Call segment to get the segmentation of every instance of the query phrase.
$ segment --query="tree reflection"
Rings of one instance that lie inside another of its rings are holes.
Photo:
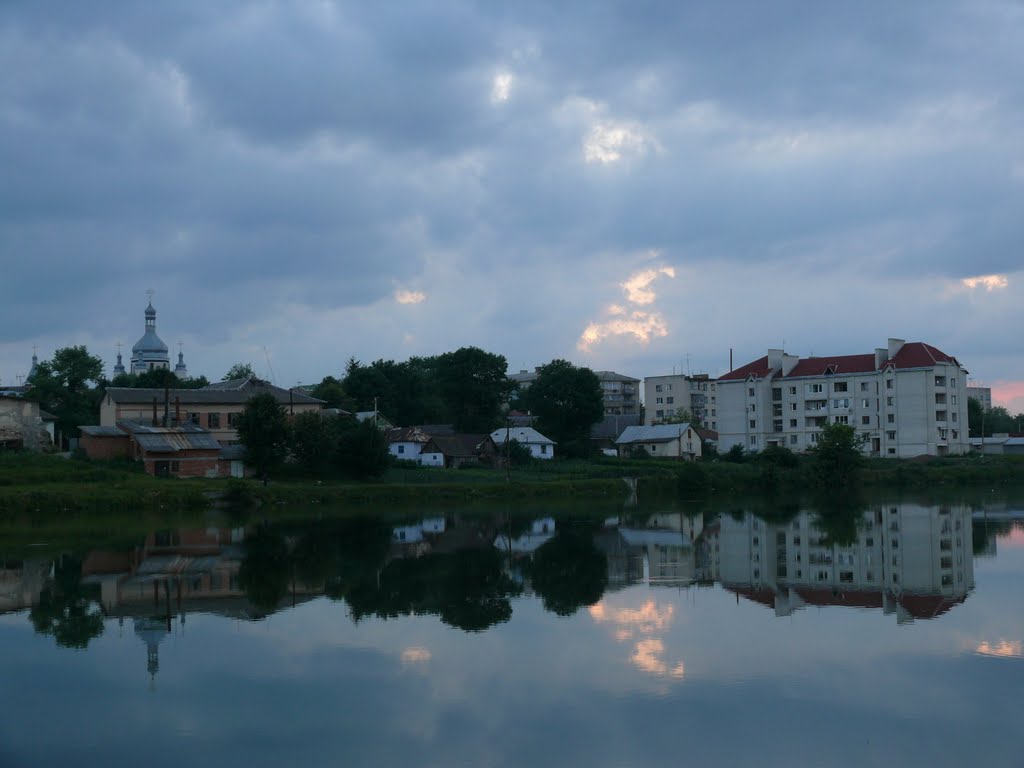
[[[58,646],[81,649],[86,648],[91,640],[102,635],[104,628],[102,611],[97,598],[98,586],[90,587],[81,585],[82,560],[73,557],[63,556],[55,562],[53,580],[41,591],[38,603],[31,608],[29,616],[36,633],[53,636]]]
[[[265,526],[258,529],[253,536],[247,539],[245,544],[246,554],[240,565],[238,574],[239,584],[249,600],[255,607],[267,611],[275,609],[287,595],[291,571],[291,565],[287,543],[281,533],[273,528]]]
[[[533,557],[530,573],[534,590],[542,599],[545,609],[561,616],[570,616],[582,607],[592,605],[601,599],[607,584],[607,557],[594,546],[592,526],[577,524],[561,527],[553,538],[538,548]]]
[[[849,488],[840,493],[830,496],[818,495],[816,500],[817,514],[813,524],[824,534],[825,543],[829,546],[850,547],[857,543],[859,534],[865,523],[864,514],[866,505],[861,495]]]
[[[471,549],[448,553],[429,554],[419,558],[394,560],[383,569],[375,583],[363,580],[345,595],[353,617],[356,621],[371,615],[383,618],[420,614],[435,614],[448,625],[467,631],[480,631],[511,619],[512,609],[509,598],[520,593],[520,588],[501,570],[501,555],[494,549]]]

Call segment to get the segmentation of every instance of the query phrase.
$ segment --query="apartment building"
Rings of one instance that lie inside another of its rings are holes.
[[[853,426],[864,439],[865,454],[893,458],[909,458],[922,455],[961,455],[969,451],[967,411],[967,372],[957,359],[926,343],[889,339],[887,346],[866,354],[802,358],[771,349],[767,355],[721,376],[716,382],[716,404],[719,450],[727,451],[735,444],[753,452],[775,445],[801,452],[816,446],[825,423],[841,423]]]
[[[984,412],[992,409],[992,399],[991,388],[987,387],[971,385],[967,387],[967,397],[977,400],[981,405]]]
[[[706,374],[688,375],[672,375],[645,377],[643,383],[644,405],[644,424],[649,426],[660,423],[667,419],[671,420],[685,411],[690,414],[690,421],[694,424],[710,429],[717,429],[716,382]]]

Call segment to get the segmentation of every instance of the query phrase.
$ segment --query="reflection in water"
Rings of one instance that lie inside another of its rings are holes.
[[[747,513],[738,519],[726,516],[710,527],[703,542],[709,575],[738,596],[764,605],[782,617],[809,605],[881,609],[886,614],[895,614],[899,623],[936,618],[964,600],[974,584],[971,510],[965,506],[928,507],[906,503],[877,506],[856,518],[856,535],[846,544],[834,543],[818,517],[806,511],[785,522],[768,522]]]
[[[994,643],[984,642],[980,643],[974,651],[980,655],[1002,657],[1020,657],[1024,656],[1024,643],[1017,641],[1000,640]]]

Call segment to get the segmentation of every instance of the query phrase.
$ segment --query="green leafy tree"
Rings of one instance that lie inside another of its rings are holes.
[[[341,381],[334,377],[328,375],[311,391],[312,396],[325,402],[325,407],[348,409],[350,408],[349,399],[345,391]]]
[[[224,381],[248,378],[255,378],[256,376],[251,363],[236,363],[229,369],[222,379]]]
[[[61,432],[68,435],[76,436],[81,425],[97,423],[103,387],[106,383],[103,374],[103,363],[101,359],[90,354],[84,345],[58,349],[51,360],[38,363],[36,374],[31,379],[28,397],[39,402],[57,417],[57,425]]]
[[[291,440],[290,444],[292,456],[306,470],[314,473],[321,472],[332,464],[338,439],[335,423],[336,419],[323,417],[319,412],[307,411],[296,415],[291,424]]]
[[[821,432],[817,446],[812,451],[814,472],[820,484],[832,487],[845,487],[850,485],[856,480],[863,462],[863,439],[852,426],[836,423],[826,423]]]
[[[734,444],[722,456],[722,460],[734,463],[743,463],[746,459],[747,455],[742,445],[738,444]]]
[[[246,460],[256,471],[259,476],[266,477],[271,470],[283,463],[289,447],[289,426],[284,409],[272,394],[260,394],[249,399],[238,417],[236,427],[239,438],[245,449]]]
[[[656,420],[652,423],[659,424],[687,424],[692,422],[692,416],[687,409],[678,409],[673,415],[664,417]]]
[[[556,359],[538,369],[536,378],[524,395],[524,399],[536,417],[538,430],[558,444],[558,451],[563,455],[585,456],[590,452],[590,428],[603,417],[604,409],[600,382],[596,374],[588,368],[576,366],[566,360]]]
[[[976,398],[970,397],[968,400],[968,413],[969,437],[982,437],[982,430],[984,426],[984,410],[982,402]]]
[[[390,456],[386,437],[370,420],[349,426],[345,425],[341,429],[335,454],[337,463],[342,472],[355,479],[363,480],[379,477],[384,474],[390,464]]]
[[[458,432],[488,432],[501,422],[501,411],[515,385],[507,377],[507,362],[504,356],[487,352],[477,347],[464,347],[455,351],[438,356],[435,365],[438,394],[447,407],[449,419]]]

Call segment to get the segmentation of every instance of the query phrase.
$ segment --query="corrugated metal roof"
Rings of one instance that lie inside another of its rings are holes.
[[[127,438],[128,434],[121,429],[115,426],[106,426],[89,425],[80,427],[80,431],[82,434],[94,437],[122,437]]]
[[[619,444],[626,444],[639,442],[648,443],[669,442],[679,439],[681,435],[685,435],[688,429],[692,426],[686,422],[681,424],[670,424],[639,426],[633,426],[627,427],[615,442]]]

